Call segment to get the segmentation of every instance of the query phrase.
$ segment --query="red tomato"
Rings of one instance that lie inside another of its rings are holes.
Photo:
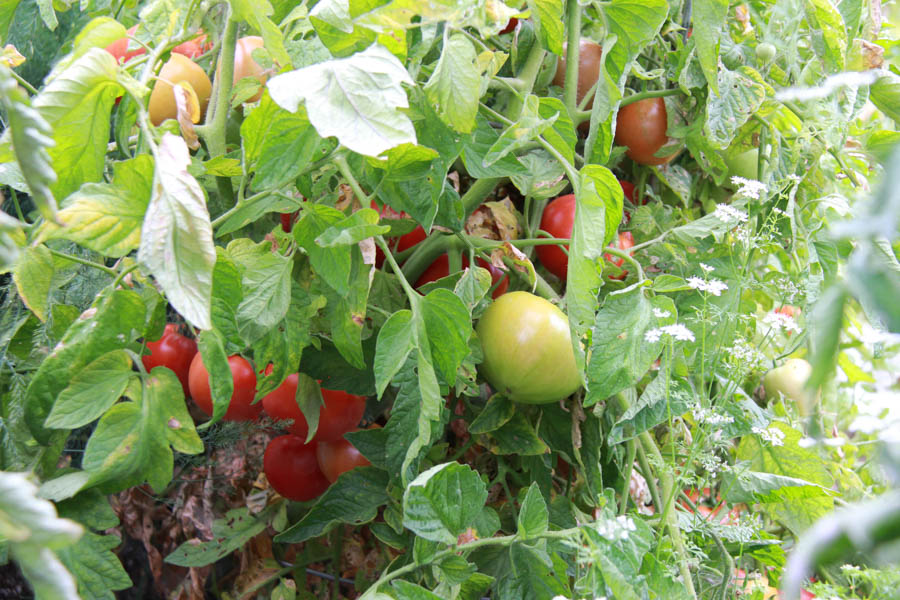
[[[309,501],[319,496],[329,487],[329,482],[319,469],[316,457],[316,443],[305,444],[304,439],[294,435],[283,435],[275,438],[268,443],[264,455],[264,470],[267,479],[274,490],[287,499],[298,501]]]
[[[129,42],[129,37],[124,37],[114,42],[106,47],[107,52],[113,55],[119,64],[123,64],[135,57],[143,54],[147,51],[141,45],[131,50],[128,50]],[[127,30],[127,35],[133,37],[139,25],[135,25]]]
[[[414,246],[425,239],[427,235],[421,226],[417,226],[411,232],[404,235],[399,238],[393,251],[398,253]],[[371,203],[371,208],[379,212],[380,217],[386,219],[399,219],[409,217],[403,210],[399,213],[386,204],[380,208],[373,199]],[[385,260],[384,254],[380,248],[376,246],[376,268],[381,268]]]
[[[200,29],[196,38],[175,46],[171,52],[183,55],[189,58],[195,58],[204,54],[212,48],[213,44]]]
[[[631,232],[620,232],[617,240],[611,246],[621,250],[627,250],[635,245],[635,241]],[[619,257],[615,257],[608,254],[604,254],[604,260],[620,268],[624,263],[626,259]],[[618,275],[611,275],[609,279],[624,280],[629,271],[625,270]]]
[[[508,22],[506,26],[498,33],[502,34],[506,34],[512,32],[516,27],[518,23],[518,18],[511,18]]]
[[[332,442],[321,442],[317,444],[316,454],[319,468],[329,482],[333,483],[342,474],[354,468],[372,465],[350,442],[342,437]]]
[[[252,404],[255,396],[257,382],[253,367],[247,360],[240,356],[235,355],[228,358],[233,380],[234,388],[226,414],[223,419],[233,421],[246,421],[255,420],[262,410],[262,403]],[[189,378],[189,386],[192,398],[199,408],[209,415],[213,415],[213,407],[209,379],[209,373],[202,360],[199,351],[194,357],[190,367]]]
[[[445,254],[436,259],[420,276],[416,282],[414,287],[418,288],[430,282],[449,276],[449,256]],[[492,296],[495,299],[507,292],[509,284],[509,279],[503,270],[484,260],[479,257],[477,260],[479,266],[485,268],[491,273],[492,285],[499,283],[494,289]],[[462,256],[462,268],[468,267],[469,263],[467,256]]]
[[[364,397],[349,394],[343,391],[321,389],[324,403],[320,408],[318,428],[312,441],[333,441],[339,439],[346,433],[356,428],[364,413],[366,401]],[[308,434],[308,424],[296,401],[296,391],[298,383],[298,374],[292,374],[275,390],[264,397],[262,403],[266,413],[276,420],[291,419],[295,422],[287,428],[290,432],[305,440]],[[271,365],[266,370],[267,374],[271,372]]]
[[[630,201],[633,205],[635,202],[635,197],[634,195],[635,191],[635,187],[632,183],[622,180],[618,180],[623,191],[624,197]]]
[[[557,198],[548,203],[543,211],[540,228],[556,238],[567,239],[571,237],[574,223],[576,202],[574,194],[568,194]],[[567,276],[568,255],[557,245],[538,245],[536,249],[537,256],[545,268],[560,279],[565,280]],[[569,245],[565,245],[566,251]]]
[[[615,138],[615,143],[628,148],[626,155],[637,163],[645,165],[661,165],[669,162],[674,158],[677,152],[665,157],[658,157],[654,155],[669,139],[666,133],[668,122],[667,112],[663,98],[648,98],[624,106],[618,111]]]
[[[197,344],[195,340],[182,335],[178,331],[178,326],[170,323],[166,325],[163,336],[158,340],[145,343],[150,353],[141,357],[142,363],[148,372],[159,366],[167,367],[175,373],[181,383],[186,397],[189,397],[189,374],[192,361],[197,353]]]
[[[299,211],[296,211],[292,213],[281,213],[280,217],[282,229],[285,233],[290,233],[292,230],[293,223],[296,218],[299,214]]]
[[[801,308],[790,305],[784,305],[773,312],[775,312],[795,319],[802,313]]]

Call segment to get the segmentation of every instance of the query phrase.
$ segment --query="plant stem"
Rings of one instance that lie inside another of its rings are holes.
[[[10,67],[9,71],[17,82],[29,91],[30,94],[34,95],[38,94],[38,90],[32,86],[29,82],[22,77],[11,68]]]
[[[670,89],[647,91],[634,94],[623,99],[620,103],[620,108],[636,102],[650,98],[664,97],[669,96],[678,95],[682,93],[679,88]]]
[[[645,280],[645,276],[642,268],[639,262],[632,257],[630,252],[628,252],[609,246],[603,249],[605,253],[621,258],[625,260],[635,267],[639,283]]]
[[[117,272],[113,269],[99,263],[61,252],[48,247],[48,249],[52,255],[61,258],[86,266],[100,270],[114,277],[117,276]]]
[[[218,73],[216,77],[215,101],[209,108],[205,125],[194,129],[204,137],[211,158],[224,155],[226,151],[226,130],[228,113],[230,109],[230,100],[231,84],[234,74],[234,60],[237,37],[238,23],[233,17],[233,11],[229,8],[228,19],[226,24],[218,62]],[[216,180],[218,190],[224,201],[228,204],[233,204],[235,200],[230,178],[217,175]]]
[[[352,172],[344,154],[340,153],[334,156],[333,161],[342,175],[347,181],[363,208],[368,208],[370,203],[370,198],[362,189]]]
[[[719,592],[719,596],[722,600],[726,600],[727,587],[731,579],[731,575],[734,568],[734,561],[719,537],[711,527],[703,533],[710,535],[713,539],[723,558],[723,578],[720,584]],[[678,494],[696,515],[698,514],[698,508],[688,495],[682,491]]]
[[[138,269],[139,265],[136,261],[135,263],[126,268],[121,271],[111,285],[112,288],[114,289],[119,285],[126,275],[133,271]]]
[[[650,491],[652,503],[660,515],[661,514],[662,504],[658,487],[652,473],[646,454],[641,445],[636,444],[637,456],[641,471]]]
[[[567,30],[566,65],[563,100],[572,121],[577,123],[576,119],[580,43],[581,31],[581,6],[578,0],[567,0],[566,6]]]
[[[545,51],[539,42],[535,41],[530,50],[526,60],[517,76],[518,85],[505,111],[507,116],[513,121],[518,120],[521,115],[524,99],[533,89],[536,78],[539,72],[545,55]]]
[[[625,468],[623,472],[623,476],[624,480],[621,492],[621,503],[619,509],[619,515],[623,515],[627,513],[628,500],[630,496],[630,486],[633,468],[637,447],[636,441],[632,437],[626,444],[626,461]]]

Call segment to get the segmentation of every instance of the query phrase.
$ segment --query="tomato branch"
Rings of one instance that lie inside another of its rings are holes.
[[[564,90],[564,103],[573,122],[576,122],[578,74],[581,31],[581,20],[582,14],[579,0],[567,0],[566,6],[567,30],[566,67]]]
[[[620,108],[636,102],[650,98],[664,97],[678,95],[682,94],[682,90],[675,88],[672,89],[656,90],[640,92],[629,96],[623,99],[620,103]]]
[[[49,252],[54,256],[89,267],[100,270],[114,277],[117,275],[117,271],[99,263],[61,252],[48,247]]]

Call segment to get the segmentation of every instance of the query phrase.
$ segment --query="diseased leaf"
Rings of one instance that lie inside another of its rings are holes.
[[[265,530],[267,524],[264,518],[252,516],[247,508],[231,509],[223,518],[217,519],[212,523],[212,531],[213,539],[209,541],[202,541],[195,539],[185,542],[165,558],[166,563],[184,567],[199,567],[209,565],[226,556],[235,550],[241,548],[254,537]]]
[[[406,489],[403,500],[403,525],[425,539],[448,544],[455,544],[459,535],[474,524],[474,520],[481,511],[487,496],[487,489],[476,472],[466,465],[452,462],[435,466],[419,475]]]

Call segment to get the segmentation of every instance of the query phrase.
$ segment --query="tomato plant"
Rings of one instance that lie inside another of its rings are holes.
[[[180,54],[191,59],[201,56],[212,49],[213,44],[204,33],[200,30],[198,36],[194,38],[176,46],[172,49],[172,53]]]
[[[262,402],[252,403],[255,397],[257,378],[252,366],[247,360],[240,356],[235,355],[228,358],[228,364],[230,368],[233,382],[233,392],[224,419],[232,421],[244,421],[255,420],[261,412],[263,407]],[[208,415],[213,415],[213,405],[209,374],[201,355],[198,351],[191,362],[189,373],[189,382],[190,394],[196,405]]]
[[[334,441],[317,443],[316,456],[320,470],[329,482],[334,483],[340,475],[354,468],[371,465],[370,461],[363,456],[349,441],[341,437]]]
[[[318,427],[312,441],[333,441],[341,438],[343,434],[356,428],[364,413],[366,401],[364,397],[353,395],[342,391],[321,389],[324,404],[320,407]],[[298,374],[290,374],[278,388],[263,398],[262,405],[267,414],[277,420],[293,419],[293,423],[287,429],[304,440],[308,435],[308,423],[296,400]],[[271,373],[271,367],[267,367],[267,373]]]
[[[569,336],[568,319],[556,306],[544,299],[525,292],[511,292],[493,301],[478,323],[477,330],[484,354],[481,372],[495,390],[518,402],[537,404],[557,401],[571,394],[581,387],[581,378],[575,366],[574,356]]]
[[[305,444],[303,438],[295,435],[284,435],[272,439],[265,449],[263,467],[267,480],[274,490],[286,498],[297,501],[307,501],[317,498],[328,488],[329,482],[319,468],[317,460],[317,446],[315,442]]]
[[[398,237],[392,248],[394,252],[402,252],[414,246],[425,239],[427,235],[421,226],[417,225],[412,231],[403,235]],[[381,218],[386,219],[397,219],[408,218],[408,215],[402,211],[398,213],[386,204],[379,206],[373,199],[371,203],[371,208],[378,211]],[[384,254],[380,248],[376,248],[376,268],[381,268],[385,260]]]
[[[129,51],[129,37],[133,37],[137,30],[138,25],[134,25],[127,30],[128,37],[121,38],[106,47],[106,50],[115,57],[118,63],[123,64],[135,57],[146,53],[146,49],[142,46],[138,45]]]
[[[631,232],[620,232],[612,246],[621,250],[627,250],[635,245],[635,241]],[[608,254],[604,254],[604,259],[611,264],[617,267],[622,267],[625,261],[623,257],[614,257]],[[623,280],[628,274],[628,270],[622,270],[620,274],[610,275],[610,279]]]
[[[449,256],[445,254],[436,259],[420,276],[415,283],[415,287],[418,288],[430,282],[449,276]],[[509,286],[509,278],[503,270],[499,268],[479,257],[476,261],[479,266],[488,270],[491,275],[491,285],[494,286],[492,297],[497,298],[505,293]],[[468,257],[462,256],[462,267],[466,269],[469,265]]]
[[[192,362],[197,352],[197,345],[196,341],[181,334],[177,325],[171,323],[166,325],[163,336],[159,340],[146,342],[146,346],[149,353],[141,357],[144,367],[149,371],[158,366],[167,367],[175,373],[182,385],[186,397],[190,395],[189,386],[189,375]]]
[[[615,143],[627,147],[626,155],[637,163],[644,165],[660,165],[668,163],[675,158],[678,152],[663,156],[657,156],[657,152],[670,140],[667,135],[668,117],[664,100],[660,98],[647,98],[630,103],[620,108],[616,118]]]
[[[212,85],[208,77],[202,68],[188,58],[179,54],[172,54],[171,58],[164,64],[151,93],[148,108],[151,122],[155,125],[160,125],[165,119],[174,119],[178,116],[172,86],[183,82],[190,84],[196,93],[198,98],[201,116],[205,113],[212,89]]]
[[[791,358],[782,365],[771,370],[765,375],[763,382],[767,398],[770,402],[782,399],[801,405],[806,410],[811,409],[812,395],[805,388],[807,381],[812,373],[812,367],[809,362],[801,358]]]
[[[603,49],[601,45],[588,39],[581,39],[579,43],[579,56],[578,77],[576,101],[580,103],[585,96],[597,82],[599,76]],[[562,88],[565,84],[566,61],[564,56],[560,56],[552,83]]]

